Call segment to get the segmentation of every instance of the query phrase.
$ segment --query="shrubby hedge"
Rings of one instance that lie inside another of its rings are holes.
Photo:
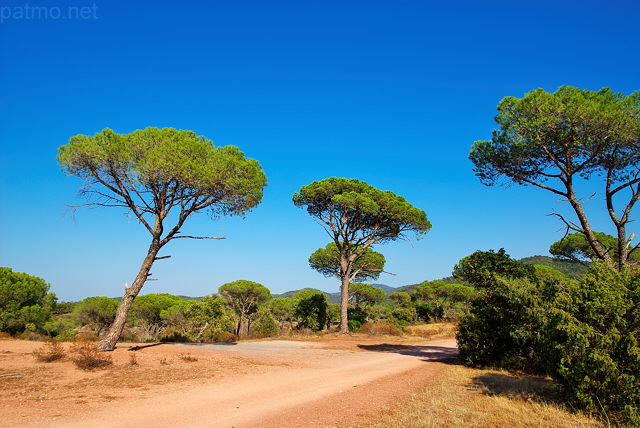
[[[579,281],[570,280],[551,268],[538,266],[532,271],[519,271],[504,252],[491,254],[475,254],[472,273],[466,280],[481,272],[476,278],[481,286],[468,314],[462,317],[457,337],[461,358],[465,364],[473,366],[490,366],[552,376],[564,398],[572,404],[593,412],[605,411],[615,418],[640,425],[640,271],[627,269],[620,272],[603,263],[595,263]],[[489,274],[476,262],[486,255],[494,271]],[[458,272],[463,277],[465,258]]]

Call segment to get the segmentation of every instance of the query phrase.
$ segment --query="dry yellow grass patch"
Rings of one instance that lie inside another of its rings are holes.
[[[499,371],[470,369],[460,366],[451,366],[439,373],[422,391],[394,404],[393,408],[384,411],[367,426],[371,428],[406,427],[574,427],[600,427],[605,426],[597,420],[584,415],[572,413],[553,398],[553,391],[549,380],[528,376],[522,376]]]
[[[407,326],[406,328],[408,335],[427,338],[448,337],[454,337],[457,327],[457,323],[449,322],[444,323],[438,323],[426,324]]]

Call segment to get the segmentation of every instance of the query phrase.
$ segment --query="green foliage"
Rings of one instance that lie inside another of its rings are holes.
[[[13,272],[11,268],[0,267],[0,331],[13,334],[22,332],[26,330],[34,332],[41,331],[45,323],[49,321],[56,301],[55,293],[49,293],[49,285],[43,279],[23,273]]]
[[[303,290],[295,295],[296,305],[294,315],[299,321],[298,328],[308,328],[319,332],[325,328],[327,321],[327,307],[328,305],[326,295],[322,292],[315,290]]]
[[[52,312],[55,315],[68,314],[72,312],[77,302],[56,302]]]
[[[554,94],[538,89],[525,94],[524,98],[505,97],[498,107],[499,114],[495,119],[501,130],[494,131],[492,141],[476,141],[469,155],[476,167],[474,171],[484,184],[493,184],[503,175],[518,184],[535,184],[531,181],[546,181],[550,173],[563,164],[572,171],[585,177],[607,170],[606,162],[612,162],[615,150],[620,150],[618,157],[619,162],[613,170],[616,174],[615,178],[623,178],[638,161],[639,154],[625,153],[634,150],[633,144],[638,135],[639,120],[638,111],[640,94],[635,93],[627,97],[605,88],[597,92],[562,86]]]
[[[640,270],[623,269],[619,271],[603,262],[592,265],[579,282],[568,279],[561,273],[547,266],[534,266],[534,274],[519,277],[494,275],[492,282],[478,290],[478,296],[471,304],[470,312],[461,319],[457,335],[460,357],[465,364],[506,368],[541,374],[549,373],[557,383],[563,396],[574,405],[595,412],[607,412],[609,417],[634,424],[640,423]]]
[[[350,332],[360,332],[362,327],[362,323],[358,320],[354,319],[349,319],[348,322],[348,328]]]
[[[228,300],[229,304],[234,308],[239,317],[235,334],[240,335],[246,316],[254,312],[258,309],[258,305],[265,302],[271,298],[270,290],[259,283],[247,280],[238,280],[224,284],[219,289],[219,293]]]
[[[640,164],[640,91],[627,96],[612,92],[608,87],[596,92],[565,86],[552,93],[539,89],[529,92],[523,98],[505,97],[498,107],[499,114],[495,119],[500,128],[494,131],[491,141],[475,141],[469,156],[475,166],[474,171],[484,185],[515,183],[521,185],[532,185],[551,192],[567,201],[575,212],[578,222],[572,222],[557,214],[569,230],[584,233],[594,255],[613,266],[615,261],[594,235],[583,205],[584,197],[577,195],[575,183],[581,178],[588,180],[598,176],[603,180],[601,193],[606,201],[607,211],[618,233],[616,246],[619,252],[619,267],[627,263],[627,241],[625,225],[631,221],[630,213],[638,198],[640,191],[637,186],[638,168]],[[623,203],[622,209],[616,210],[616,203]],[[624,193],[629,196],[624,202]]]
[[[251,325],[254,333],[261,337],[265,337],[272,336],[278,333],[279,329],[278,323],[268,308],[260,308],[252,317],[253,321]]]
[[[131,313],[137,320],[139,322],[150,324],[162,324],[162,312],[175,305],[180,304],[183,302],[179,297],[168,293],[153,293],[151,294],[143,295],[137,297],[132,306]]]
[[[42,329],[49,337],[54,338],[62,339],[74,337],[78,333],[76,329],[77,323],[70,316],[65,314],[66,315],[59,315],[54,317],[43,325]]]
[[[390,294],[389,297],[397,306],[404,307],[408,306],[411,302],[411,296],[409,293],[402,291],[398,291],[400,292],[395,292]]]
[[[245,158],[243,153],[233,146],[215,147],[211,141],[190,131],[149,127],[129,134],[120,135],[107,128],[93,136],[79,135],[71,138],[68,144],[59,148],[57,159],[64,173],[84,179],[82,193],[89,201],[88,205],[119,207],[134,215],[152,236],[146,256],[134,281],[127,289],[111,329],[100,344],[100,350],[112,350],[122,332],[131,305],[147,280],[152,266],[157,259],[158,252],[173,239],[213,237],[183,235],[181,230],[185,222],[195,214],[206,212],[213,218],[228,215],[244,215],[261,202],[267,179],[258,161]]]
[[[491,287],[496,281],[497,277],[518,279],[516,278],[528,278],[535,281],[535,271],[532,266],[521,263],[514,260],[501,248],[497,253],[492,250],[486,252],[479,250],[470,255],[465,257],[454,266],[453,273],[456,279],[469,283],[475,287],[480,288],[484,288]]]
[[[352,280],[360,281],[377,279],[383,270],[385,262],[384,256],[370,248],[366,248],[362,255],[353,262],[349,276]],[[334,276],[340,279],[341,265],[340,263],[341,257],[340,251],[335,243],[331,242],[325,248],[321,248],[315,251],[309,258],[309,264],[311,268],[321,273],[326,277]],[[358,252],[361,248],[353,248],[353,251]]]
[[[581,263],[597,261],[598,257],[589,243],[586,237],[583,233],[570,233],[562,239],[552,244],[548,252],[562,260],[568,260]],[[618,250],[618,239],[612,236],[601,232],[593,232],[595,237],[616,262],[619,261]],[[630,261],[637,263],[640,258],[640,253],[635,250],[630,246],[627,246]]]
[[[347,297],[349,284],[361,273],[355,265],[370,246],[396,240],[405,236],[410,231],[420,237],[429,231],[431,226],[424,211],[415,208],[402,197],[388,191],[382,191],[359,180],[331,177],[302,187],[299,192],[293,195],[293,202],[297,207],[306,208],[308,214],[317,219],[334,242],[339,256],[336,273],[340,279],[342,288],[341,311],[341,324],[340,332],[348,333]]]
[[[326,298],[326,293],[316,289],[304,289],[297,292],[291,296],[291,299],[295,302],[305,299],[317,294],[324,294]]]
[[[544,331],[547,320],[546,310],[560,291],[574,287],[576,283],[568,279],[561,273],[545,266],[536,267],[522,264],[510,258],[502,251],[498,253],[489,252],[482,254],[477,252],[460,262],[461,269],[473,283],[477,282],[483,285],[477,291],[477,296],[471,303],[469,313],[461,317],[457,339],[461,358],[466,364],[474,366],[491,366],[540,373],[546,372],[547,368],[545,336]]]
[[[379,322],[388,319],[389,315],[390,315],[391,309],[385,306],[381,305],[374,305],[366,307],[367,312],[367,316],[368,322]]]
[[[412,206],[403,198],[389,191],[381,191],[360,180],[331,177],[302,187],[299,192],[294,194],[293,201],[297,207],[305,207],[308,213],[328,225],[332,221],[336,228],[349,232],[349,242],[354,243],[356,247],[363,245],[373,237],[378,242],[398,239],[401,233],[411,231],[421,235],[427,232],[432,227],[424,212]]]
[[[418,318],[418,314],[415,307],[411,307],[397,308],[392,311],[389,317],[389,322],[393,323],[397,327],[404,332],[406,326],[417,323]]]
[[[340,304],[338,303],[329,303],[327,306],[327,316],[326,325],[327,329],[331,329],[331,324],[340,320]]]
[[[74,306],[73,312],[73,316],[77,318],[81,325],[94,325],[97,331],[97,335],[99,336],[102,330],[108,327],[114,320],[119,303],[114,299],[107,297],[102,296],[98,297],[89,297],[78,303]]]
[[[284,328],[284,323],[288,321],[290,323],[293,319],[293,315],[295,308],[295,301],[291,298],[274,298],[276,299],[269,300],[266,305],[275,319],[277,320],[280,325],[280,329]]]
[[[616,415],[620,415],[628,422],[640,425],[640,336],[640,271],[623,270],[619,272],[603,263],[596,263],[584,276],[579,287],[569,289],[559,297],[558,304],[551,309],[550,336],[553,341],[553,361],[551,373],[565,397],[573,403],[592,411],[598,412],[603,409]]]
[[[183,337],[193,342],[221,341],[221,338],[228,338],[224,334],[233,332],[236,324],[236,319],[228,310],[222,298],[214,294],[205,296],[199,301],[192,300],[180,302],[161,312],[163,324],[167,326],[163,331],[165,339],[172,334],[174,338]]]
[[[349,320],[357,321],[358,323],[363,324],[367,322],[368,318],[368,312],[365,308],[358,306],[353,306],[348,308],[348,316]]]
[[[548,266],[564,274],[568,278],[578,280],[586,270],[588,268],[583,264],[571,261],[562,260],[557,258],[546,256],[537,255],[523,258],[519,260],[522,263],[533,265],[541,265]]]
[[[489,366],[517,370],[525,370],[536,373],[545,373],[545,361],[539,351],[542,347],[540,340],[541,321],[537,316],[541,304],[536,285],[526,278],[512,279],[498,277],[491,287],[480,289],[477,298],[471,304],[470,313],[462,316],[457,337],[460,357],[464,363],[473,366]]]
[[[191,131],[149,127],[129,134],[118,134],[107,128],[93,136],[79,135],[71,138],[68,144],[59,148],[58,161],[66,173],[85,179],[87,192],[110,199],[115,203],[130,208],[130,202],[123,199],[127,194],[142,212],[156,215],[158,203],[166,204],[165,208],[180,207],[188,213],[208,209],[215,215],[235,214],[241,215],[260,203],[266,178],[257,161],[245,158],[243,153],[233,146],[215,147],[211,141]],[[138,198],[144,198],[148,203],[141,203]]]
[[[426,300],[432,302],[434,307],[434,314],[442,314],[438,317],[457,318],[457,311],[455,310],[457,305],[463,305],[462,309],[468,309],[469,302],[471,302],[475,296],[476,292],[474,288],[458,284],[447,283],[440,280],[425,282],[417,287],[413,295],[417,300]]]
[[[362,304],[371,306],[381,302],[385,299],[385,295],[384,291],[369,284],[363,283],[351,283],[349,286],[349,293],[353,300],[353,303],[357,306]]]
[[[181,303],[183,301],[179,297],[166,293],[154,293],[143,295],[136,298],[131,308],[130,314],[140,324],[144,331],[144,340],[156,340],[163,326],[162,312],[173,306]]]
[[[261,284],[247,280],[239,280],[224,284],[219,289],[219,293],[230,301],[234,307],[238,306],[243,307],[264,302],[271,298],[271,294],[269,290]]]

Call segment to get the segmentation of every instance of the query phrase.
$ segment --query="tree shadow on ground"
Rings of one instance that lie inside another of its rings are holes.
[[[419,357],[424,361],[433,362],[440,362],[453,365],[461,364],[457,358],[459,349],[450,347],[434,346],[403,345],[391,344],[376,344],[374,345],[358,345],[359,348],[366,351],[376,352],[395,353]]]
[[[191,346],[209,346],[207,347],[214,346],[231,346],[238,345],[238,342],[176,342],[176,344],[186,345]]]
[[[147,348],[163,345],[165,345],[168,343],[164,343],[160,342],[158,343],[151,343],[147,345],[138,345],[130,347],[129,347],[128,351],[136,351]]]
[[[222,346],[237,345],[237,342],[157,342],[155,343],[151,343],[147,345],[139,345],[130,347],[127,351],[136,351],[152,347],[163,345],[178,345],[201,346],[205,346],[217,345]]]
[[[484,394],[492,396],[497,395],[520,400],[535,401],[558,402],[562,402],[554,386],[554,382],[549,378],[516,373],[502,372],[487,372],[472,378],[473,384],[481,390]]]

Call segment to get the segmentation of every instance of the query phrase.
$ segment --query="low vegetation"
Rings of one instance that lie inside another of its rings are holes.
[[[369,428],[410,427],[414,428],[457,427],[602,427],[608,426],[598,418],[575,412],[566,406],[555,393],[552,381],[546,378],[511,373],[505,371],[476,369],[459,366],[452,366],[443,370],[420,391],[398,401],[375,416],[370,423],[364,426]]]
[[[463,259],[457,267],[456,272],[479,289],[478,295],[471,304],[469,313],[461,318],[457,336],[461,360],[471,367],[493,367],[551,376],[555,382],[561,397],[569,404],[595,414],[603,413],[615,423],[640,424],[640,325],[640,271],[628,269],[617,270],[603,262],[595,262],[579,281],[571,280],[551,268],[526,265],[511,259],[503,250],[496,252],[477,252]]]
[[[66,352],[62,344],[56,339],[50,338],[45,343],[42,347],[33,352],[34,357],[41,362],[51,362],[60,360],[66,357]]]
[[[102,352],[99,352],[95,342],[89,341],[81,341],[73,344],[71,348],[70,358],[77,367],[83,370],[91,370],[106,367],[112,365],[113,363],[111,356]]]

